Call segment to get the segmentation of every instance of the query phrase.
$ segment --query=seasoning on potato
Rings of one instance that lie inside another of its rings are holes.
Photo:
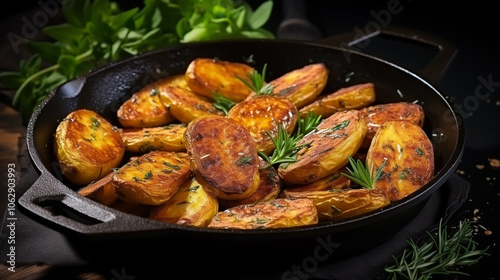
[[[308,104],[300,109],[300,116],[305,117],[309,111],[312,111],[324,118],[326,118],[339,111],[356,109],[360,109],[369,105],[375,101],[375,87],[373,83],[363,83],[340,89],[330,94],[324,96]]]
[[[311,225],[318,223],[318,215],[315,204],[309,199],[289,199],[279,198],[270,201],[253,204],[249,204],[237,206],[218,213],[207,227],[212,228],[239,229],[258,229],[281,228]]]
[[[113,181],[119,199],[125,202],[133,204],[158,205],[166,202],[191,175],[189,158],[187,154],[179,152],[151,151],[129,162],[114,172]]]
[[[348,160],[348,156],[353,156],[358,150],[366,134],[367,128],[358,111],[356,110],[351,110],[336,113],[320,123],[315,130],[297,142],[297,146],[308,145],[297,153],[296,157],[297,161],[286,165],[279,165],[278,172],[281,178],[290,185],[307,184],[332,174],[347,164]]]
[[[391,201],[399,200],[416,191],[432,179],[434,171],[434,153],[432,143],[419,125],[409,121],[388,121],[381,125],[373,139],[367,154],[366,162],[369,167],[373,166],[370,171],[372,176],[382,166],[381,176],[374,184],[376,189],[385,191]]]
[[[193,121],[189,124],[185,133],[186,146],[196,178],[201,183],[205,186],[219,198],[228,199],[242,199],[251,195],[257,188],[260,181],[258,169],[259,165],[259,160],[254,139],[245,127],[229,119],[219,116],[204,116]]]
[[[123,141],[124,142],[126,151],[133,152],[141,152],[143,153],[155,150],[169,151],[174,152],[182,152],[186,151],[184,140],[184,133],[186,129],[186,125],[182,124],[169,124],[161,127],[143,128],[123,128],[118,130]]]
[[[213,99],[213,93],[217,92],[223,96],[233,101],[238,102],[244,100],[252,91],[239,79],[248,79],[247,75],[252,73],[254,69],[250,66],[246,64],[207,58],[197,58],[190,63],[185,73],[187,84],[190,89],[197,94]]]
[[[119,165],[125,153],[125,148],[122,140],[119,134],[113,126],[105,119],[97,113],[91,110],[83,109],[79,109],[68,114],[59,124],[56,129],[54,140],[54,148],[61,170],[63,176],[72,183],[79,185],[86,185],[103,177],[110,173],[113,169]]]
[[[154,208],[149,215],[150,219],[156,220],[168,223],[173,223],[183,225],[188,225],[198,227],[206,227],[217,213],[219,208],[219,204],[217,198],[213,195],[205,190],[201,184],[194,179],[189,179],[179,187],[178,191],[165,203]]]
[[[228,118],[242,125],[247,128],[254,139],[258,150],[268,154],[275,148],[272,140],[269,136],[269,133],[275,139],[278,132],[278,128],[280,123],[288,133],[293,133],[298,120],[298,111],[292,102],[287,99],[275,96],[259,96],[240,102],[230,109],[227,115]]]

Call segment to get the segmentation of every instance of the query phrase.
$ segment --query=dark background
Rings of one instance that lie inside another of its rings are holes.
[[[309,0],[302,11],[309,21],[319,29],[323,37],[327,37],[355,30],[366,31],[369,22],[383,22],[391,26],[396,26],[423,31],[437,36],[456,46],[457,54],[450,64],[445,74],[437,85],[444,93],[452,97],[457,105],[462,108],[466,131],[466,144],[462,161],[456,172],[470,183],[469,199],[450,221],[453,226],[461,220],[474,218],[478,220],[478,226],[474,236],[480,248],[490,247],[491,256],[486,258],[478,265],[463,270],[472,274],[471,279],[500,279],[497,267],[500,262],[498,254],[498,237],[500,230],[498,215],[500,208],[500,179],[498,171],[490,165],[490,159],[500,159],[500,74],[500,52],[495,40],[499,33],[498,12],[490,1],[437,2],[411,0],[391,1],[345,1]],[[9,1],[11,7],[0,10],[2,22],[10,22],[0,26],[1,57],[0,70],[17,70],[18,60],[29,55],[24,49],[16,54],[9,45],[6,35],[11,31],[19,35],[23,24],[22,17],[30,18],[39,6],[38,1]],[[363,51],[402,65],[408,69],[417,71],[432,58],[432,53],[425,47],[373,40]],[[275,1],[272,16],[265,28],[276,33],[284,16],[282,5],[288,3],[284,0]],[[490,80],[489,92],[483,87],[480,97],[475,92],[483,79]],[[143,1],[118,1],[124,9],[138,5]],[[396,5],[400,13],[387,15],[388,5]],[[50,19],[51,23],[57,23],[64,19],[59,15]],[[254,8],[263,1],[248,1]],[[43,39],[43,33],[38,31],[35,39]],[[491,235],[484,235],[484,229],[491,230]]]

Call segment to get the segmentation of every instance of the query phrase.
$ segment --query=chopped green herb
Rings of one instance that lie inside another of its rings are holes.
[[[150,96],[154,96],[159,94],[159,90],[156,88],[152,88],[149,94]]]
[[[251,164],[254,162],[254,158],[253,156],[249,156],[247,157],[243,157],[238,159],[236,163],[236,164],[240,166],[240,165]]]
[[[346,127],[350,122],[349,120],[346,120],[342,122],[343,123],[338,124],[333,127],[332,126],[332,131],[335,131],[340,130]]]
[[[424,152],[418,147],[417,146],[416,151],[418,155],[419,156],[423,156],[424,154]]]
[[[152,178],[153,176],[153,174],[151,170],[146,173],[145,174],[144,179],[146,179],[147,180]]]
[[[100,123],[98,119],[92,117],[91,119],[92,125],[91,123],[91,127],[93,130],[97,130],[100,126]]]

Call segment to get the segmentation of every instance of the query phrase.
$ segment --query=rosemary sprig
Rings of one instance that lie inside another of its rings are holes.
[[[275,147],[274,152],[270,156],[259,150],[259,155],[269,163],[261,169],[267,168],[276,164],[289,164],[297,161],[296,153],[300,150],[311,145],[311,143],[308,143],[297,146],[297,143],[308,133],[314,130],[318,126],[321,121],[321,115],[318,116],[311,112],[304,118],[299,118],[297,131],[293,136],[289,135],[281,123],[278,128],[278,134],[275,140],[269,131],[266,132],[268,136],[272,140]]]
[[[237,104],[237,103],[229,99],[217,92],[214,92],[213,94],[215,102],[213,104],[216,108],[222,111],[227,115],[229,110]]]
[[[245,85],[255,92],[257,96],[262,95],[272,95],[273,91],[273,86],[270,84],[266,84],[265,81],[265,77],[267,66],[265,63],[262,70],[262,74],[258,73],[258,71],[254,69],[252,72],[247,74],[247,79],[248,77],[249,81],[238,76],[237,78],[242,81]]]
[[[411,239],[407,241],[411,249],[405,249],[402,254],[399,260],[393,256],[395,264],[385,268],[386,272],[390,273],[391,279],[407,279],[411,280],[418,279],[429,279],[434,275],[463,275],[468,276],[468,274],[457,270],[461,266],[469,266],[475,264],[484,256],[490,256],[487,252],[489,247],[481,250],[476,249],[477,243],[472,239],[473,229],[471,226],[472,222],[467,220],[460,221],[458,229],[450,238],[446,229],[442,224],[442,219],[435,234],[427,233],[429,238],[426,242],[419,246]]]
[[[362,162],[359,158],[356,162],[351,156],[348,156],[348,159],[351,166],[352,170],[347,167],[349,174],[345,173],[341,173],[342,175],[347,177],[352,180],[358,184],[362,187],[368,189],[374,189],[374,184],[379,178],[382,172],[382,170],[386,163],[386,161],[383,162],[381,166],[377,170],[377,171],[373,177],[371,176],[370,171],[367,165],[362,163]]]

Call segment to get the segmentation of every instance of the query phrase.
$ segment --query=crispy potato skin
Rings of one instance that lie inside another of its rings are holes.
[[[280,176],[287,184],[292,185],[307,184],[332,174],[347,164],[349,155],[352,156],[357,152],[366,134],[367,128],[358,111],[356,110],[351,110],[336,113],[328,118],[318,125],[316,131],[307,135],[297,142],[297,146],[309,144],[310,146],[304,148],[297,153],[297,162],[292,163],[285,167],[281,166],[277,169]]]
[[[304,198],[311,199],[314,203],[318,212],[319,220],[339,220],[361,215],[381,208],[390,204],[390,200],[384,191],[379,190],[357,189],[348,189],[346,190],[314,191],[294,192],[287,193],[286,198],[293,199]]]
[[[169,110],[171,114],[176,119],[185,124],[189,123],[193,120],[201,116],[208,115],[224,115],[223,111],[220,111],[210,102],[190,91],[179,87],[165,87],[160,93],[160,100]]]
[[[427,136],[420,126],[410,121],[388,121],[381,126],[373,139],[370,147],[368,151],[366,161],[368,166],[374,166],[371,171],[372,176],[380,167],[385,162],[382,175],[375,183],[375,188],[386,192],[391,201],[395,201],[403,198],[417,190],[432,179],[434,171],[434,154],[432,144]]]
[[[156,207],[152,210],[149,216],[150,219],[156,220],[168,223],[173,223],[183,225],[188,225],[198,227],[206,227],[217,213],[219,208],[219,204],[217,198],[212,194],[208,192],[194,179],[190,179],[178,188],[180,189],[166,203]]]
[[[90,184],[78,190],[78,194],[93,200],[100,203],[104,205],[110,205],[117,201],[117,197],[114,186],[112,183],[113,173],[110,173],[96,182]]]
[[[189,159],[187,153],[180,153],[161,151],[151,151],[126,164],[117,170],[114,174],[112,182],[115,187],[119,199],[125,202],[133,204],[158,205],[165,203],[190,176],[191,174]]]
[[[422,107],[417,104],[405,102],[393,103],[381,104],[368,107],[362,108],[360,112],[368,127],[368,131],[362,146],[364,148],[368,148],[373,138],[379,127],[387,121],[405,120],[410,121],[422,127],[424,123],[425,115]]]
[[[260,181],[257,190],[252,194],[248,197],[238,200],[232,200],[218,199],[222,207],[228,208],[246,204],[253,204],[261,202],[270,201],[277,198],[281,190],[281,181],[274,167],[270,166],[271,167],[264,168],[268,163],[259,157],[259,168],[260,166],[259,173]]]
[[[305,106],[300,109],[300,115],[303,117],[307,116],[308,112],[312,111],[324,118],[331,116],[335,112],[346,110],[359,109],[368,106],[374,102],[376,97],[375,92],[375,88],[373,83],[365,83],[363,84],[354,85],[346,88],[342,88],[328,95],[321,97],[315,101]]]
[[[238,102],[243,100],[252,92],[238,77],[248,80],[247,75],[252,73],[254,69],[250,66],[246,64],[226,61],[208,58],[197,58],[190,63],[186,71],[185,75],[188,87],[194,92],[208,98],[213,99],[213,92],[216,91],[225,97],[233,101]]]
[[[176,152],[185,152],[186,150],[184,140],[184,133],[186,129],[186,126],[181,124],[170,124],[162,127],[146,128],[136,128],[120,129],[118,130],[123,141],[124,142],[126,151],[133,152],[140,152],[144,153],[156,150]]]
[[[318,217],[316,208],[313,202],[308,199],[297,199],[293,200],[287,199],[277,199],[266,202],[254,204],[249,204],[237,206],[218,213],[212,220],[208,227],[213,228],[243,229],[283,228],[311,225],[318,223]]]
[[[229,119],[219,116],[205,116],[195,120],[188,125],[185,135],[186,146],[196,178],[199,182],[215,193],[217,197],[225,199],[242,199],[249,196],[257,189],[260,180],[258,171],[259,159],[254,141],[251,135],[245,127]]]
[[[60,163],[61,171],[65,178],[71,182],[78,185],[86,185],[93,181],[97,180],[110,173],[112,169],[119,165],[124,155],[125,149],[123,142],[119,134],[108,121],[95,112],[87,109],[79,109],[68,114],[66,118],[60,122],[56,130],[54,140],[54,148],[58,162]]]
[[[161,126],[171,122],[175,119],[170,113],[168,109],[160,100],[159,93],[165,90],[166,87],[177,87],[187,89],[187,84],[182,74],[167,77],[144,87],[123,103],[118,110],[117,115],[119,122],[125,127],[131,127],[136,128]]]
[[[258,150],[268,154],[275,148],[271,138],[267,135],[267,131],[276,139],[280,123],[290,135],[294,130],[298,120],[298,110],[289,99],[273,96],[256,96],[256,97],[242,101],[229,110],[227,117],[228,118],[242,125],[247,128],[254,139]]]
[[[289,72],[276,79],[269,82],[273,87],[273,94],[290,99],[297,108],[300,108],[313,101],[317,96],[321,94],[327,83],[328,75],[329,72],[323,63],[314,63]]]

